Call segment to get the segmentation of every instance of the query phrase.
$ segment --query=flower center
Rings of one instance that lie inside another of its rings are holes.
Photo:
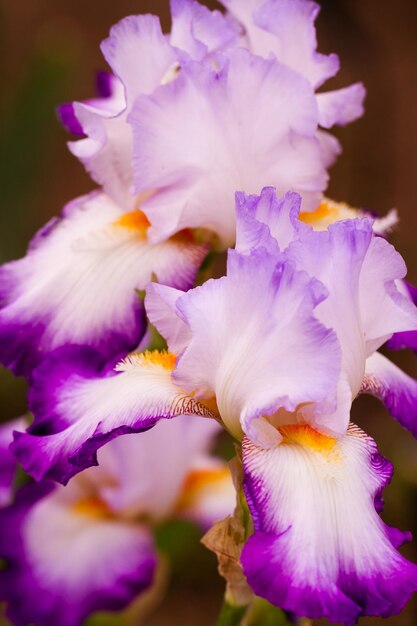
[[[133,353],[128,356],[115,367],[116,371],[125,371],[139,367],[159,367],[168,370],[173,370],[176,362],[176,355],[166,350],[145,350],[144,352],[138,353]]]
[[[148,229],[150,225],[149,221],[145,214],[141,210],[138,209],[122,215],[118,220],[114,222],[114,225],[122,227],[134,232],[135,232],[142,237],[145,238]]]
[[[278,429],[283,438],[282,444],[297,444],[311,449],[322,454],[330,452],[334,447],[336,443],[336,439],[333,438],[318,432],[308,425],[290,424],[289,425],[281,426]]]
[[[100,499],[99,497],[95,496],[88,496],[76,501],[72,508],[75,513],[98,519],[104,519],[112,517],[112,513],[107,504]]]
[[[226,480],[230,473],[229,467],[222,467],[204,468],[198,468],[191,470],[187,476],[183,485],[181,494],[177,503],[177,510],[180,511],[189,507],[198,502],[202,492],[210,489],[215,490],[221,482]]]
[[[357,210],[350,207],[345,203],[339,202],[335,202],[325,197],[315,210],[310,212],[301,212],[299,216],[300,220],[307,224],[311,225],[316,230],[325,230],[329,225],[334,223],[339,220],[352,218],[357,216],[358,212]]]

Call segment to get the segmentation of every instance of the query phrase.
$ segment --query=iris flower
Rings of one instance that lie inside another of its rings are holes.
[[[411,535],[386,526],[381,519],[383,490],[392,477],[392,465],[381,456],[373,439],[351,422],[351,405],[361,392],[377,396],[400,424],[417,436],[417,383],[378,351],[382,346],[415,347],[417,312],[414,289],[405,283],[406,268],[402,257],[384,237],[396,222],[395,211],[378,220],[369,212],[324,198],[329,169],[341,148],[328,129],[351,122],[361,116],[364,91],[361,83],[326,93],[321,86],[339,70],[338,57],[318,53],[314,24],[319,6],[307,0],[223,0],[226,12],[210,11],[192,0],[171,0],[172,30],[164,36],[156,16],[133,16],[118,22],[101,48],[112,73],[100,75],[98,98],[63,105],[58,112],[65,126],[78,137],[68,144],[100,188],[68,204],[63,213],[37,234],[25,257],[0,268],[0,359],[17,374],[27,375],[33,423],[25,432],[19,423],[6,456],[0,549],[9,566],[0,572],[1,589],[13,620],[77,626],[91,611],[121,608],[152,584],[156,560],[152,529],[163,519],[178,516],[196,520],[204,527],[230,511],[234,490],[222,464],[206,456],[219,423],[237,441],[243,469],[242,486],[254,528],[240,555],[244,573],[255,594],[293,614],[353,625],[361,615],[389,616],[400,611],[417,586],[417,568],[396,550]],[[207,252],[228,248],[226,275],[195,286],[196,275]],[[36,481],[21,490],[14,503],[9,504],[14,463],[9,450]],[[167,350],[145,350],[149,320],[166,341]]]
[[[220,429],[215,422],[198,420],[183,416],[171,422],[162,423],[143,435],[120,437],[100,450],[100,465],[81,473],[65,487],[48,481],[28,484],[19,491],[15,502],[0,510],[0,557],[6,562],[0,573],[0,599],[6,602],[8,615],[14,624],[34,623],[41,626],[79,626],[92,612],[121,610],[154,584],[159,558],[154,539],[154,529],[164,521],[175,518],[195,521],[204,529],[233,510],[235,492],[227,465],[209,454],[213,439]],[[158,464],[158,472],[152,469],[154,463]]]
[[[391,465],[378,453],[375,442],[349,420],[352,402],[359,393],[367,392],[378,396],[401,424],[416,434],[417,383],[377,351],[394,333],[417,329],[417,308],[397,289],[396,282],[405,276],[405,263],[389,242],[373,234],[371,219],[340,221],[324,231],[316,231],[298,219],[300,197],[291,192],[279,200],[271,188],[265,188],[260,197],[237,194],[237,245],[228,255],[227,275],[185,292],[154,283],[147,291],[147,316],[167,340],[169,353],[149,352],[128,357],[111,374],[97,380],[82,360],[77,364],[57,353],[54,363],[39,369],[32,392],[35,423],[28,434],[20,434],[11,448],[27,470],[38,478],[47,475],[66,481],[68,465],[80,469],[94,463],[94,454],[101,444],[119,433],[150,429],[159,419],[171,419],[184,412],[218,420],[242,445],[244,487],[255,530],[244,549],[242,559],[245,575],[256,593],[283,609],[302,615],[353,624],[359,615],[388,615],[398,612],[416,587],[416,569],[395,550],[408,535],[386,527],[380,519],[382,489],[391,478]]]

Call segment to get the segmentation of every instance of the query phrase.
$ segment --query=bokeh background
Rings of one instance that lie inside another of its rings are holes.
[[[113,23],[129,14],[150,12],[159,14],[165,31],[169,29],[168,0],[0,0],[0,60],[2,87],[0,106],[0,260],[5,261],[23,255],[31,235],[69,200],[92,189],[93,185],[81,166],[66,148],[67,135],[57,122],[54,111],[58,103],[92,95],[95,71],[106,68],[98,47]],[[321,0],[322,11],[318,21],[320,52],[339,52],[342,63],[340,74],[325,85],[332,89],[361,79],[367,87],[366,114],[363,120],[337,132],[345,151],[331,171],[330,197],[382,213],[397,206],[402,220],[391,239],[408,261],[410,281],[417,283],[417,128],[416,113],[417,91],[417,3],[413,0],[380,1],[372,0]],[[215,560],[199,546],[197,533],[183,527],[173,530],[169,549],[175,552],[172,580],[164,604],[149,619],[149,626],[212,626],[220,604],[223,584],[215,575]],[[390,419],[376,401],[361,397],[354,407],[354,419],[377,439],[381,451],[394,462],[396,471],[392,485],[386,490],[386,522],[410,530],[417,536],[417,443]],[[0,374],[1,420],[21,414],[25,409],[25,384],[1,370]],[[413,626],[417,623],[417,604],[414,600],[400,616],[387,620],[386,625]],[[417,362],[410,354],[395,354],[393,359],[417,377]],[[416,542],[403,551],[417,562]],[[363,619],[360,624],[378,624],[379,620]]]

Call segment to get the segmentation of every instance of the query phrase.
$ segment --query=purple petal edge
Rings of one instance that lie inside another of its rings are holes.
[[[417,331],[406,331],[404,332],[394,333],[392,337],[387,341],[387,347],[392,350],[409,349],[417,353]],[[412,285],[406,281],[402,281],[407,290],[409,294],[411,300],[417,307],[417,288]]]
[[[257,594],[277,606],[314,619],[326,618],[333,623],[342,623],[346,626],[353,626],[361,615],[387,617],[400,613],[417,587],[417,567],[404,559],[393,578],[387,579],[380,574],[368,579],[361,577],[359,582],[356,574],[340,573],[334,589],[327,591],[317,590],[312,586],[296,587],[291,577],[273,557],[279,549],[278,545],[282,535],[277,536],[270,533],[257,532],[247,541],[242,554],[242,563],[249,583]],[[257,572],[248,574],[249,569]],[[261,560],[263,567],[258,567]]]
[[[26,553],[22,532],[26,517],[33,506],[53,492],[55,486],[51,483],[46,482],[39,484],[28,484],[20,490],[13,505],[0,510],[0,559],[5,560],[6,564],[0,571],[0,600],[6,602],[6,615],[15,626],[25,626],[30,623],[39,626],[78,626],[91,614],[97,611],[118,611],[126,607],[133,598],[150,587],[154,579],[156,560],[155,554],[151,554],[141,563],[140,572],[135,569],[99,592],[95,591],[84,598],[82,602],[71,602],[62,588],[47,588],[37,580],[36,572]]]
[[[316,585],[306,577],[305,584],[300,585],[294,576],[285,566],[285,558],[279,558],[286,549],[286,535],[291,532],[291,525],[278,533],[268,530],[260,503],[266,488],[261,478],[249,475],[245,469],[244,480],[244,490],[253,521],[255,532],[248,540],[242,552],[241,560],[246,577],[254,592],[276,606],[287,611],[314,619],[326,618],[333,623],[342,623],[346,626],[354,626],[360,616],[372,616],[387,617],[400,613],[412,595],[417,589],[417,566],[398,553],[395,561],[387,564],[388,572],[371,572],[367,575],[340,567],[336,579],[325,584],[321,580]],[[393,472],[392,464],[380,454],[374,441],[367,437],[370,466],[379,477],[378,485],[374,493],[375,510],[379,513],[383,510],[383,490],[390,483]],[[384,531],[391,544],[395,549],[412,539],[412,534],[384,525]]]
[[[56,107],[56,113],[59,121],[64,127],[68,132],[74,135],[82,137],[85,135],[83,128],[77,118],[74,111],[74,106],[72,102],[67,102],[69,103],[64,103]]]
[[[66,430],[71,426],[57,410],[57,393],[60,388],[71,377],[78,376],[84,379],[91,379],[121,374],[113,372],[114,362],[103,365],[103,361],[95,350],[87,347],[75,346],[65,346],[52,352],[33,373],[28,405],[35,417],[34,422],[25,433],[14,432],[14,442],[9,447],[26,472],[37,481],[47,479],[57,481],[65,485],[75,475],[87,468],[98,464],[97,453],[100,448],[115,438],[125,434],[144,432],[152,427],[165,416],[154,416],[147,418],[139,415],[137,422],[130,426],[123,425],[106,432],[101,431],[102,423],[98,423],[95,432],[90,436],[77,449],[65,451],[65,446],[61,445],[62,450],[55,455],[50,452],[59,446],[60,434],[65,443]]]

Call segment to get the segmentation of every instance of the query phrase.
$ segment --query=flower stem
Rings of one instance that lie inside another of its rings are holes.
[[[240,626],[241,623],[247,611],[248,607],[247,605],[235,605],[231,604],[225,599],[221,608],[220,614],[216,626]]]
[[[312,622],[303,618],[298,618],[283,611],[270,604],[265,600],[258,597],[255,599],[245,617],[242,626],[312,626]]]

